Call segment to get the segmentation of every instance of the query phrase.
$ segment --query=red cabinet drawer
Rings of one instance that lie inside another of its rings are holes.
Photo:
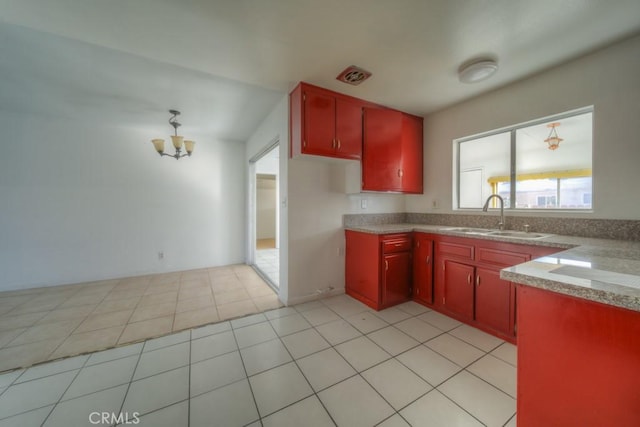
[[[513,266],[530,260],[530,255],[525,253],[519,253],[501,250],[478,247],[477,250],[477,261],[504,267]]]
[[[437,246],[436,253],[444,255],[453,256],[460,258],[469,259],[473,259],[474,255],[474,246],[455,243],[445,242],[437,242]]]
[[[411,239],[407,238],[401,238],[403,239],[383,240],[382,244],[383,248],[383,253],[387,253],[402,252],[411,251],[412,245]]]

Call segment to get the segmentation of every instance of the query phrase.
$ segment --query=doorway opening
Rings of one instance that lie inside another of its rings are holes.
[[[251,241],[253,256],[253,265],[263,277],[275,288],[279,288],[279,275],[280,269],[279,254],[279,145],[277,140],[259,154],[251,159],[253,172],[251,178],[253,182],[252,210],[251,215],[253,219]]]

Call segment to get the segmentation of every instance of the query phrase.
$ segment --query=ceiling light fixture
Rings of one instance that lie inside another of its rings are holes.
[[[552,129],[551,130],[548,137],[544,140],[548,145],[548,150],[556,150],[559,146],[560,142],[564,140],[558,137],[556,129],[557,126],[560,126],[560,122],[555,122],[553,123],[547,124],[547,127]]]
[[[174,135],[171,135],[172,142],[175,149],[175,154],[170,154],[164,153],[164,139],[153,139],[152,142],[157,152],[162,156],[167,156],[175,158],[177,160],[186,156],[191,156],[194,148],[195,141],[191,140],[184,140],[184,137],[177,134],[177,128],[182,125],[177,121],[176,117],[181,114],[179,110],[169,110],[169,113],[173,115],[169,120],[170,125],[174,127]],[[184,142],[184,147],[187,154],[180,154]]]
[[[491,59],[482,59],[462,64],[458,70],[459,81],[463,83],[475,83],[489,78],[497,71],[498,67],[497,62]]]

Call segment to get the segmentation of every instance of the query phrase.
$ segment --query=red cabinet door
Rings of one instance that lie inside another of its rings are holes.
[[[404,114],[402,116],[402,138],[401,161],[402,188],[403,192],[412,193],[423,193],[423,118]]]
[[[362,105],[355,102],[352,102],[337,98],[336,103],[335,132],[336,143],[335,148],[335,156],[338,157],[352,159],[360,159],[362,156],[363,135],[362,130]]]
[[[380,247],[378,235],[347,230],[345,233],[346,237],[345,282],[345,292],[349,295],[377,310],[380,308],[380,286],[379,284],[380,276],[378,267],[380,259]]]
[[[477,268],[476,273],[475,284],[476,288],[475,293],[476,300],[475,315],[476,321],[485,326],[505,334],[513,334],[512,298],[512,283],[501,279],[498,271],[481,268]]]
[[[304,116],[302,149],[301,153],[318,155],[333,156],[335,149],[335,121],[336,101],[334,97],[321,91],[316,91],[306,87],[303,93],[304,111]]]
[[[433,304],[433,241],[429,238],[418,233],[414,236],[415,244],[413,258],[413,299],[424,303]]]
[[[456,262],[444,260],[444,292],[443,305],[445,309],[466,319],[472,322],[474,315],[474,267]]]
[[[399,252],[383,255],[383,262],[381,267],[383,268],[382,299],[382,306],[387,307],[392,306],[409,300],[411,291],[411,252]]]
[[[376,191],[402,191],[401,164],[401,144],[400,137],[402,129],[402,113],[392,110],[376,108],[364,108],[364,136],[362,166],[363,190]]]

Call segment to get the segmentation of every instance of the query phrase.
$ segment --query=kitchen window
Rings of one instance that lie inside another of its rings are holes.
[[[589,107],[470,137],[454,140],[455,181],[457,209],[480,209],[489,195],[498,193],[504,200],[504,208],[527,210],[592,210],[592,132],[593,108]],[[491,207],[497,207],[497,200],[493,198]],[[560,143],[553,139],[558,136]]]

